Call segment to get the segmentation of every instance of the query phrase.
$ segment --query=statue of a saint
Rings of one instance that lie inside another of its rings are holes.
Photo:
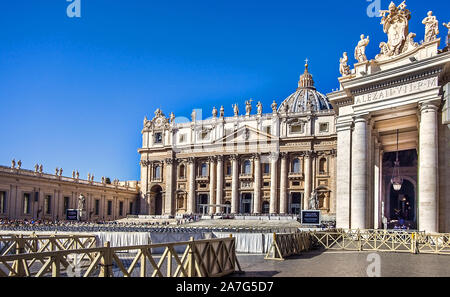
[[[223,118],[224,116],[224,108],[225,107],[221,106],[220,111],[220,117]]]
[[[20,159],[17,164],[17,169],[21,169],[22,163],[22,162]]]
[[[196,112],[197,111],[193,110],[191,116],[191,118],[193,122],[196,121]]]
[[[175,117],[174,113],[172,112],[171,111],[170,118],[170,123],[174,123]]]
[[[450,22],[446,23],[443,23],[443,26],[447,28],[448,30],[446,41],[446,45],[449,46],[450,36]]]
[[[14,169],[16,165],[16,162],[14,158],[11,162],[11,168],[13,168]]]
[[[252,104],[251,106],[253,100],[250,99],[249,101],[246,101],[246,115],[249,116],[251,112],[252,108]]]
[[[277,110],[278,106],[275,100],[274,100],[271,106],[273,113],[277,113]]]
[[[342,58],[340,58],[340,71],[341,75],[346,76],[350,74],[350,67],[346,64],[348,63],[348,59],[347,52],[344,52]]]
[[[37,164],[36,163],[34,169],[35,167],[35,173],[38,173],[39,169],[39,165]]]
[[[59,171],[59,176],[61,177],[63,173],[63,169],[61,167]]]
[[[257,113],[258,115],[262,115],[263,109],[261,102],[258,102],[257,107]]]
[[[315,191],[314,190],[311,194],[311,196],[309,202],[309,209],[312,210],[316,210],[318,209],[318,205],[317,192]]]
[[[234,115],[237,116],[239,115],[239,109],[237,104],[233,104],[235,105],[232,105],[232,107],[234,111]]]
[[[432,15],[432,11],[429,11],[426,18],[424,18],[422,22],[425,26],[425,37],[424,42],[429,42],[435,40],[437,35],[439,34],[439,30],[438,27],[439,25],[438,21],[435,16]]]
[[[78,208],[80,211],[85,210],[85,196],[82,194],[81,193],[78,199]]]
[[[368,45],[370,41],[368,35],[365,39],[364,34],[363,34],[359,37],[361,38],[357,45],[355,49],[355,58],[359,63],[367,61],[367,58],[365,54],[365,49],[367,45]]]
[[[43,166],[41,163],[39,167],[39,172],[42,173],[43,173]]]
[[[213,118],[217,118],[218,111],[217,111],[216,107],[214,107],[212,112]]]

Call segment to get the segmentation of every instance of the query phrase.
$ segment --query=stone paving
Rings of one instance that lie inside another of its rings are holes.
[[[245,274],[233,276],[252,277],[367,277],[367,267],[374,261],[367,261],[370,252],[323,251],[323,252],[313,251],[300,256],[290,257],[284,261],[264,260],[264,255],[246,255],[242,254],[238,255],[238,259]],[[382,277],[450,277],[450,255],[429,255],[425,254],[417,255],[406,253],[377,253],[380,257],[381,261],[380,270]]]

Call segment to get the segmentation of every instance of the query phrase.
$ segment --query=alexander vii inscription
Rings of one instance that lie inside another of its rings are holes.
[[[386,99],[414,93],[426,90],[430,88],[438,86],[438,77],[433,77],[427,79],[406,84],[386,89],[374,92],[361,95],[355,97],[355,105],[359,105],[366,104],[372,102],[385,100]]]

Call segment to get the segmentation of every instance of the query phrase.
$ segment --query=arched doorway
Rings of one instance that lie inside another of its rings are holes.
[[[416,229],[416,199],[415,186],[410,180],[404,179],[401,190],[396,192],[391,184],[391,187],[389,197],[389,215],[390,213],[389,221],[395,223],[396,221],[400,225],[405,225],[411,228]]]
[[[162,215],[163,209],[162,190],[161,186],[157,185],[156,185],[151,188],[151,195],[152,203],[154,206],[154,215]]]

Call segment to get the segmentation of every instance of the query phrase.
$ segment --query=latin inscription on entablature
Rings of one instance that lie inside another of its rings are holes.
[[[361,105],[366,104],[372,102],[380,101],[404,95],[418,93],[416,92],[424,91],[430,88],[438,86],[438,79],[439,78],[435,77],[430,78],[405,84],[382,90],[361,95],[355,96],[355,105]]]

